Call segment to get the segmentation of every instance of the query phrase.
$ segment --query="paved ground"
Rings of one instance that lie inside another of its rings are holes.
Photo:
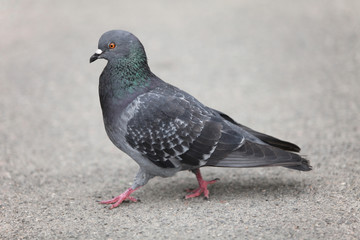
[[[360,126],[360,1],[349,1],[260,1],[146,1],[135,3],[128,1],[43,1],[15,1],[5,0],[0,3],[1,50],[0,68],[0,239],[232,239],[357,239],[360,233]],[[261,169],[204,169],[204,176],[208,179],[219,177],[222,181],[210,187],[211,201],[200,199],[183,201],[184,189],[196,186],[196,179],[187,171],[169,179],[154,179],[145,187],[135,193],[142,201],[138,203],[129,203],[111,211],[95,201],[118,194],[128,187],[137,170],[136,164],[111,144],[104,131],[97,93],[98,77],[106,62],[100,61],[90,65],[89,58],[96,49],[98,39],[103,32],[114,28],[130,30],[141,39],[147,50],[152,70],[163,79],[186,90],[208,105],[228,113],[242,123],[256,129],[298,143],[312,163],[314,170],[306,174],[281,168]]]

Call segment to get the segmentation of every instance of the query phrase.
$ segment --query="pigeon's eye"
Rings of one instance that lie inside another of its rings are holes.
[[[112,42],[112,43],[109,44],[109,48],[111,49],[115,48],[116,44]]]

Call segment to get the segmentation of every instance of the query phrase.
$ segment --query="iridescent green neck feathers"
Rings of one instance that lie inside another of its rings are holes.
[[[147,62],[146,54],[142,46],[135,46],[131,47],[128,55],[113,59],[109,60],[107,65],[104,70],[103,75],[100,80],[100,95],[105,95],[114,97],[118,98],[122,98],[137,91],[149,86],[150,82],[151,72]]]

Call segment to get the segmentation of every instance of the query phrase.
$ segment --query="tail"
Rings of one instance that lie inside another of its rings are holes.
[[[268,145],[263,144],[259,144],[247,141],[238,149],[232,152],[222,159],[212,159],[207,162],[206,166],[227,167],[235,167],[242,168],[255,167],[280,166],[301,171],[310,171],[312,168],[308,160],[297,154],[283,150],[279,148]]]

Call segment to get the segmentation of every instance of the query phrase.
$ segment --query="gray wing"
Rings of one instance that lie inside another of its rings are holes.
[[[139,151],[151,161],[158,166],[165,168],[172,168],[179,164],[183,166],[201,166],[206,164],[207,160],[212,159],[220,159],[225,157],[229,153],[243,144],[244,138],[241,134],[237,133],[228,127],[224,126],[224,120],[190,96],[180,91],[173,94],[165,94],[156,92],[152,93],[147,93],[139,97],[139,104],[133,116],[129,121],[127,125],[127,130],[126,139],[130,146]]]
[[[287,151],[300,152],[301,149],[296,144],[281,140],[272,136],[262,133],[258,132],[239,123],[238,123],[230,117],[224,113],[213,109],[213,111],[216,111],[222,117],[226,120],[240,127],[249,133],[253,135],[262,141],[270,145]]]
[[[165,168],[174,168],[180,165],[184,169],[189,169],[204,166],[239,167],[282,166],[299,170],[306,171],[311,169],[309,161],[296,154],[269,145],[257,137],[262,135],[254,131],[250,132],[245,128],[228,120],[218,112],[204,106],[191,96],[180,90],[172,93],[154,92],[147,93],[139,97],[140,103],[133,117],[128,121],[126,139],[130,146],[139,151],[157,166]]]

